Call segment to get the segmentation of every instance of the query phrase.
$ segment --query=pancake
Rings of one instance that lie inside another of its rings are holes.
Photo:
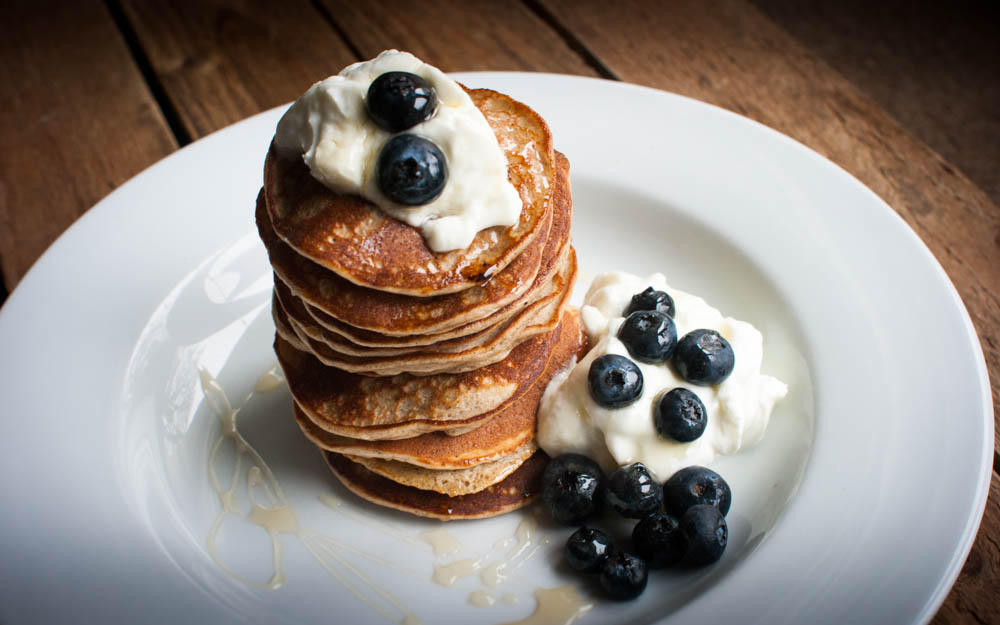
[[[490,461],[510,454],[534,437],[538,403],[552,376],[571,364],[585,352],[586,345],[577,310],[570,307],[565,313],[561,322],[560,334],[544,370],[527,392],[504,408],[478,428],[460,435],[452,436],[442,432],[432,432],[409,438],[394,440],[360,440],[331,434],[314,425],[298,406],[294,407],[296,420],[306,437],[322,449],[352,456],[376,458],[399,461],[431,469],[455,469]]]
[[[489,322],[487,318],[521,297],[535,282],[541,269],[552,271],[553,260],[557,259],[569,242],[572,207],[568,173],[569,165],[565,157],[557,153],[557,181],[550,208],[546,213],[545,237],[540,233],[510,265],[487,282],[455,293],[425,297],[415,297],[385,292],[357,286],[295,252],[274,233],[261,195],[258,199],[257,225],[275,273],[290,290],[316,312],[313,316],[322,325],[334,331],[345,325],[383,335],[404,336],[403,345],[430,344],[442,340],[436,337],[412,339],[413,335],[430,335],[464,327],[463,336],[483,329],[467,327],[470,323],[480,320]],[[388,342],[383,339],[378,346]]]
[[[532,502],[541,491],[541,477],[549,457],[539,450],[503,480],[479,492],[451,497],[437,492],[419,489],[397,483],[375,473],[341,455],[324,451],[324,456],[331,470],[344,486],[359,496],[374,503],[420,516],[445,520],[484,518],[498,515],[518,509]]]
[[[468,248],[435,254],[427,247],[419,230],[396,220],[359,196],[336,194],[314,179],[301,159],[280,158],[272,144],[265,162],[264,181],[266,205],[275,233],[294,250],[353,283],[383,291],[419,296],[439,295],[463,290],[484,283],[510,264],[541,232],[555,184],[555,160],[551,134],[546,123],[529,107],[497,92],[479,89],[468,92],[489,123],[508,162],[508,178],[522,198],[523,206],[519,221],[512,226],[487,228],[478,233]]]
[[[274,294],[276,303],[285,315],[285,319],[296,332],[302,331],[308,339],[323,343],[336,353],[364,358],[404,356],[409,354],[432,353],[459,353],[486,344],[498,337],[509,325],[502,320],[498,323],[473,334],[442,340],[433,344],[398,347],[372,347],[355,344],[340,334],[329,330],[318,323],[306,308],[302,300],[291,294],[286,285],[276,277],[274,285]],[[539,298],[547,294],[543,291],[532,293],[532,298]]]
[[[505,359],[483,368],[458,374],[442,374],[426,376],[402,375],[383,377],[366,377],[325,366],[310,354],[295,348],[279,334],[275,339],[275,349],[292,397],[308,418],[322,430],[344,436],[369,440],[399,439],[435,431],[462,433],[478,426],[528,391],[543,370],[557,340],[562,340],[559,327],[552,331],[532,338],[515,347]]]
[[[403,485],[448,495],[453,497],[478,492],[502,480],[512,473],[525,461],[539,449],[532,439],[509,454],[487,462],[456,469],[434,470],[399,461],[357,456],[345,455],[349,460],[363,466],[370,471]]]
[[[325,365],[364,375],[387,376],[405,373],[423,375],[464,372],[486,366],[504,359],[516,345],[530,337],[551,331],[558,323],[569,299],[576,274],[576,260],[571,248],[570,255],[560,273],[555,276],[543,296],[505,324],[500,333],[485,344],[455,353],[422,351],[402,355],[390,356],[356,357],[338,352],[320,336],[315,336],[316,332],[323,333],[314,326],[311,331],[295,320],[287,318],[287,313],[278,305],[272,310],[277,328],[291,329],[303,345]]]

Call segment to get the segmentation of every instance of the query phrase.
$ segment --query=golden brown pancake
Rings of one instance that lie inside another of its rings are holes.
[[[300,342],[325,365],[364,375],[382,376],[406,373],[424,375],[470,371],[502,360],[517,344],[535,335],[551,331],[558,323],[569,299],[576,273],[575,255],[571,252],[565,267],[554,278],[540,299],[530,305],[502,326],[499,333],[483,344],[453,353],[424,350],[399,355],[362,357],[341,353],[325,340],[324,330],[316,326],[306,327],[299,321],[289,318],[279,303],[272,310],[278,330],[289,329],[296,334]]]
[[[397,483],[373,472],[341,455],[324,451],[324,456],[334,475],[350,490],[359,496],[377,504],[401,510],[415,515],[443,520],[468,519],[491,517],[521,508],[535,499],[540,492],[541,475],[549,459],[542,451],[538,451],[502,481],[476,493],[452,497],[432,491],[418,489]]]
[[[399,439],[434,431],[465,432],[477,427],[529,390],[544,368],[560,333],[558,329],[532,338],[515,347],[505,359],[483,368],[458,374],[442,374],[426,376],[401,375],[384,377],[369,377],[353,374],[323,365],[313,355],[295,348],[279,335],[275,338],[275,349],[293,399],[311,421],[323,430],[339,435],[370,440]]]
[[[378,346],[391,347],[418,344],[426,345],[444,340],[438,336],[416,337],[412,335],[434,335],[460,328],[463,336],[474,333],[496,313],[506,307],[511,309],[496,317],[496,322],[513,314],[514,307],[507,306],[521,297],[539,278],[539,269],[554,270],[553,265],[569,242],[572,213],[572,201],[569,188],[568,161],[558,152],[557,185],[552,198],[552,206],[543,218],[552,222],[544,228],[546,236],[537,236],[512,263],[483,285],[477,285],[456,293],[425,297],[416,297],[384,292],[355,285],[297,253],[274,233],[262,197],[258,197],[257,220],[258,230],[268,252],[272,267],[280,280],[315,312],[314,317],[320,324],[335,332],[345,325],[383,335],[404,336],[399,346],[379,335]],[[484,323],[473,327],[468,325],[478,320]],[[545,282],[549,277],[541,276],[540,281]]]
[[[275,233],[295,250],[351,282],[379,290],[418,296],[438,295],[462,290],[483,283],[508,266],[542,230],[555,183],[555,160],[550,131],[546,123],[530,108],[502,94],[487,90],[471,90],[470,96],[494,131],[508,162],[508,178],[522,198],[523,206],[519,221],[513,226],[488,228],[479,232],[468,248],[435,254],[426,245],[419,230],[396,220],[359,196],[337,194],[315,180],[302,160],[281,158],[272,146],[265,163],[264,182],[266,204]]]
[[[512,473],[525,461],[539,449],[532,439],[509,454],[483,463],[455,469],[430,469],[395,460],[345,455],[345,457],[373,472],[400,484],[452,496],[464,495],[480,491],[502,480]]]
[[[551,378],[583,354],[586,347],[577,309],[570,308],[564,313],[559,336],[544,370],[527,392],[510,403],[482,425],[469,432],[455,436],[440,432],[432,432],[409,438],[393,440],[360,440],[331,434],[313,424],[298,406],[294,407],[296,420],[306,437],[322,449],[348,455],[394,460],[432,469],[455,469],[490,461],[508,455],[534,437],[538,403]]]

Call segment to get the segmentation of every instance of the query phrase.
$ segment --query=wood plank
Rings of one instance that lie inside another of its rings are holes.
[[[321,0],[341,30],[364,58],[371,58],[383,49],[392,48],[406,50],[445,71],[492,70],[542,71],[596,76],[595,71],[551,28],[533,12],[519,2],[503,2],[495,0],[474,0],[463,2],[448,0],[383,0],[361,3],[348,0]]]
[[[0,3],[0,99],[4,103],[0,110],[0,256],[5,284],[12,289],[35,260],[79,215],[134,174],[176,149],[176,143],[114,23],[101,2],[67,2],[36,0]]]
[[[889,0],[874,3],[862,0],[845,0],[835,3],[803,3],[798,0],[750,0],[768,16],[873,99],[911,132],[965,173],[996,202],[1000,204],[1000,114],[1000,30],[1000,3],[971,0],[944,3]]]
[[[266,0],[207,0],[203,2],[164,3],[153,0],[124,0],[123,9],[157,76],[184,126],[193,138],[197,138],[251,115],[293,100],[312,84],[358,59],[311,3],[305,0],[270,2]]]
[[[991,376],[998,442],[1000,437],[1000,265],[1000,208],[965,176],[905,130],[897,121],[745,0],[725,0],[714,4],[710,12],[697,0],[677,0],[664,12],[656,4],[635,0],[613,3],[541,0],[545,7],[620,79],[680,93],[733,110],[786,133],[847,169],[889,203],[909,224],[937,257],[960,293],[978,331]]]
[[[1000,625],[1000,600],[998,596],[1000,575],[1000,476],[994,472],[986,510],[975,543],[950,594],[933,619],[932,625],[943,625],[973,623],[984,625]]]

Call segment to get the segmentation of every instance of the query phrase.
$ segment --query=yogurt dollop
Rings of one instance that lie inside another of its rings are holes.
[[[572,452],[588,455],[607,469],[640,461],[663,480],[685,466],[709,464],[718,454],[731,454],[760,440],[767,426],[774,404],[787,394],[787,386],[777,379],[760,373],[763,350],[763,336],[751,324],[724,316],[701,298],[669,287],[664,276],[658,272],[647,279],[621,272],[609,272],[597,276],[588,289],[581,312],[584,327],[592,348],[578,363],[553,378],[543,395],[538,414],[538,444],[551,456]],[[591,362],[604,354],[618,354],[630,358],[626,346],[615,336],[624,320],[623,313],[633,296],[650,286],[667,293],[674,299],[676,311],[674,319],[679,338],[694,329],[704,328],[716,330],[731,344],[735,354],[735,369],[726,380],[715,386],[697,386],[679,378],[670,363],[649,364],[634,360],[643,374],[643,390],[638,400],[629,406],[613,409],[601,407],[592,399],[587,378]],[[656,432],[653,417],[656,402],[662,394],[676,387],[683,387],[697,394],[707,409],[707,428],[697,440],[685,444],[665,439]]]
[[[479,230],[494,226],[510,226],[518,222],[523,204],[517,191],[508,180],[507,161],[489,124],[461,86],[436,68],[405,52],[387,50],[372,60],[348,66],[338,74],[315,84],[296,100],[278,123],[274,143],[279,153],[289,158],[301,157],[317,180],[335,192],[361,195],[395,218],[421,230],[428,247],[436,253],[468,247]],[[378,188],[375,169],[379,153],[392,134],[377,126],[368,116],[365,100],[371,81],[388,71],[406,71],[422,77],[436,90],[439,102],[438,109],[433,117],[405,131],[421,136],[435,143],[445,155],[449,174],[442,193],[432,202],[417,207],[393,203]]]

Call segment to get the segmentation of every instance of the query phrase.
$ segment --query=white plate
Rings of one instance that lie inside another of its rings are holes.
[[[7,622],[399,622],[404,614],[378,594],[364,602],[337,579],[380,586],[425,623],[509,622],[533,611],[532,590],[576,582],[557,562],[567,529],[546,524],[526,535],[532,512],[445,526],[464,546],[438,562],[477,557],[486,565],[514,558],[497,590],[475,575],[446,588],[430,580],[435,561],[430,547],[414,537],[438,524],[362,505],[337,485],[291,421],[285,388],[245,398],[274,362],[267,309],[270,277],[251,217],[264,153],[280,111],[253,117],[183,149],[116,190],[75,224],[35,265],[0,312],[3,422],[0,426],[0,621]],[[985,505],[993,448],[993,414],[984,360],[971,322],[947,276],[915,235],[881,200],[838,167],[774,131],[717,108],[671,94],[611,82],[562,76],[500,73],[461,75],[467,83],[495,88],[531,103],[552,125],[557,145],[571,159],[575,204],[574,236],[584,280],[599,270],[663,271],[676,287],[702,294],[723,311],[761,326],[766,338],[765,370],[784,379],[794,390],[778,408],[763,444],[717,464],[734,488],[730,546],[722,562],[700,572],[655,573],[642,599],[624,604],[600,601],[581,623],[653,622],[668,616],[682,622],[800,623],[921,623],[931,618],[960,570]],[[215,466],[221,491],[228,488],[235,449],[202,390],[199,370],[213,376],[240,412],[240,428],[271,469],[305,531],[274,535],[245,520],[249,456],[242,453],[233,514],[218,526],[219,560],[231,571],[267,586],[277,543],[285,582],[277,590],[241,582],[209,555],[209,535],[221,507],[208,470]],[[486,609],[469,605],[467,597],[483,587],[500,602]],[[345,502],[330,508],[318,496],[330,492]],[[525,553],[512,556],[520,522]],[[351,550],[380,554],[386,562],[373,561]]]

